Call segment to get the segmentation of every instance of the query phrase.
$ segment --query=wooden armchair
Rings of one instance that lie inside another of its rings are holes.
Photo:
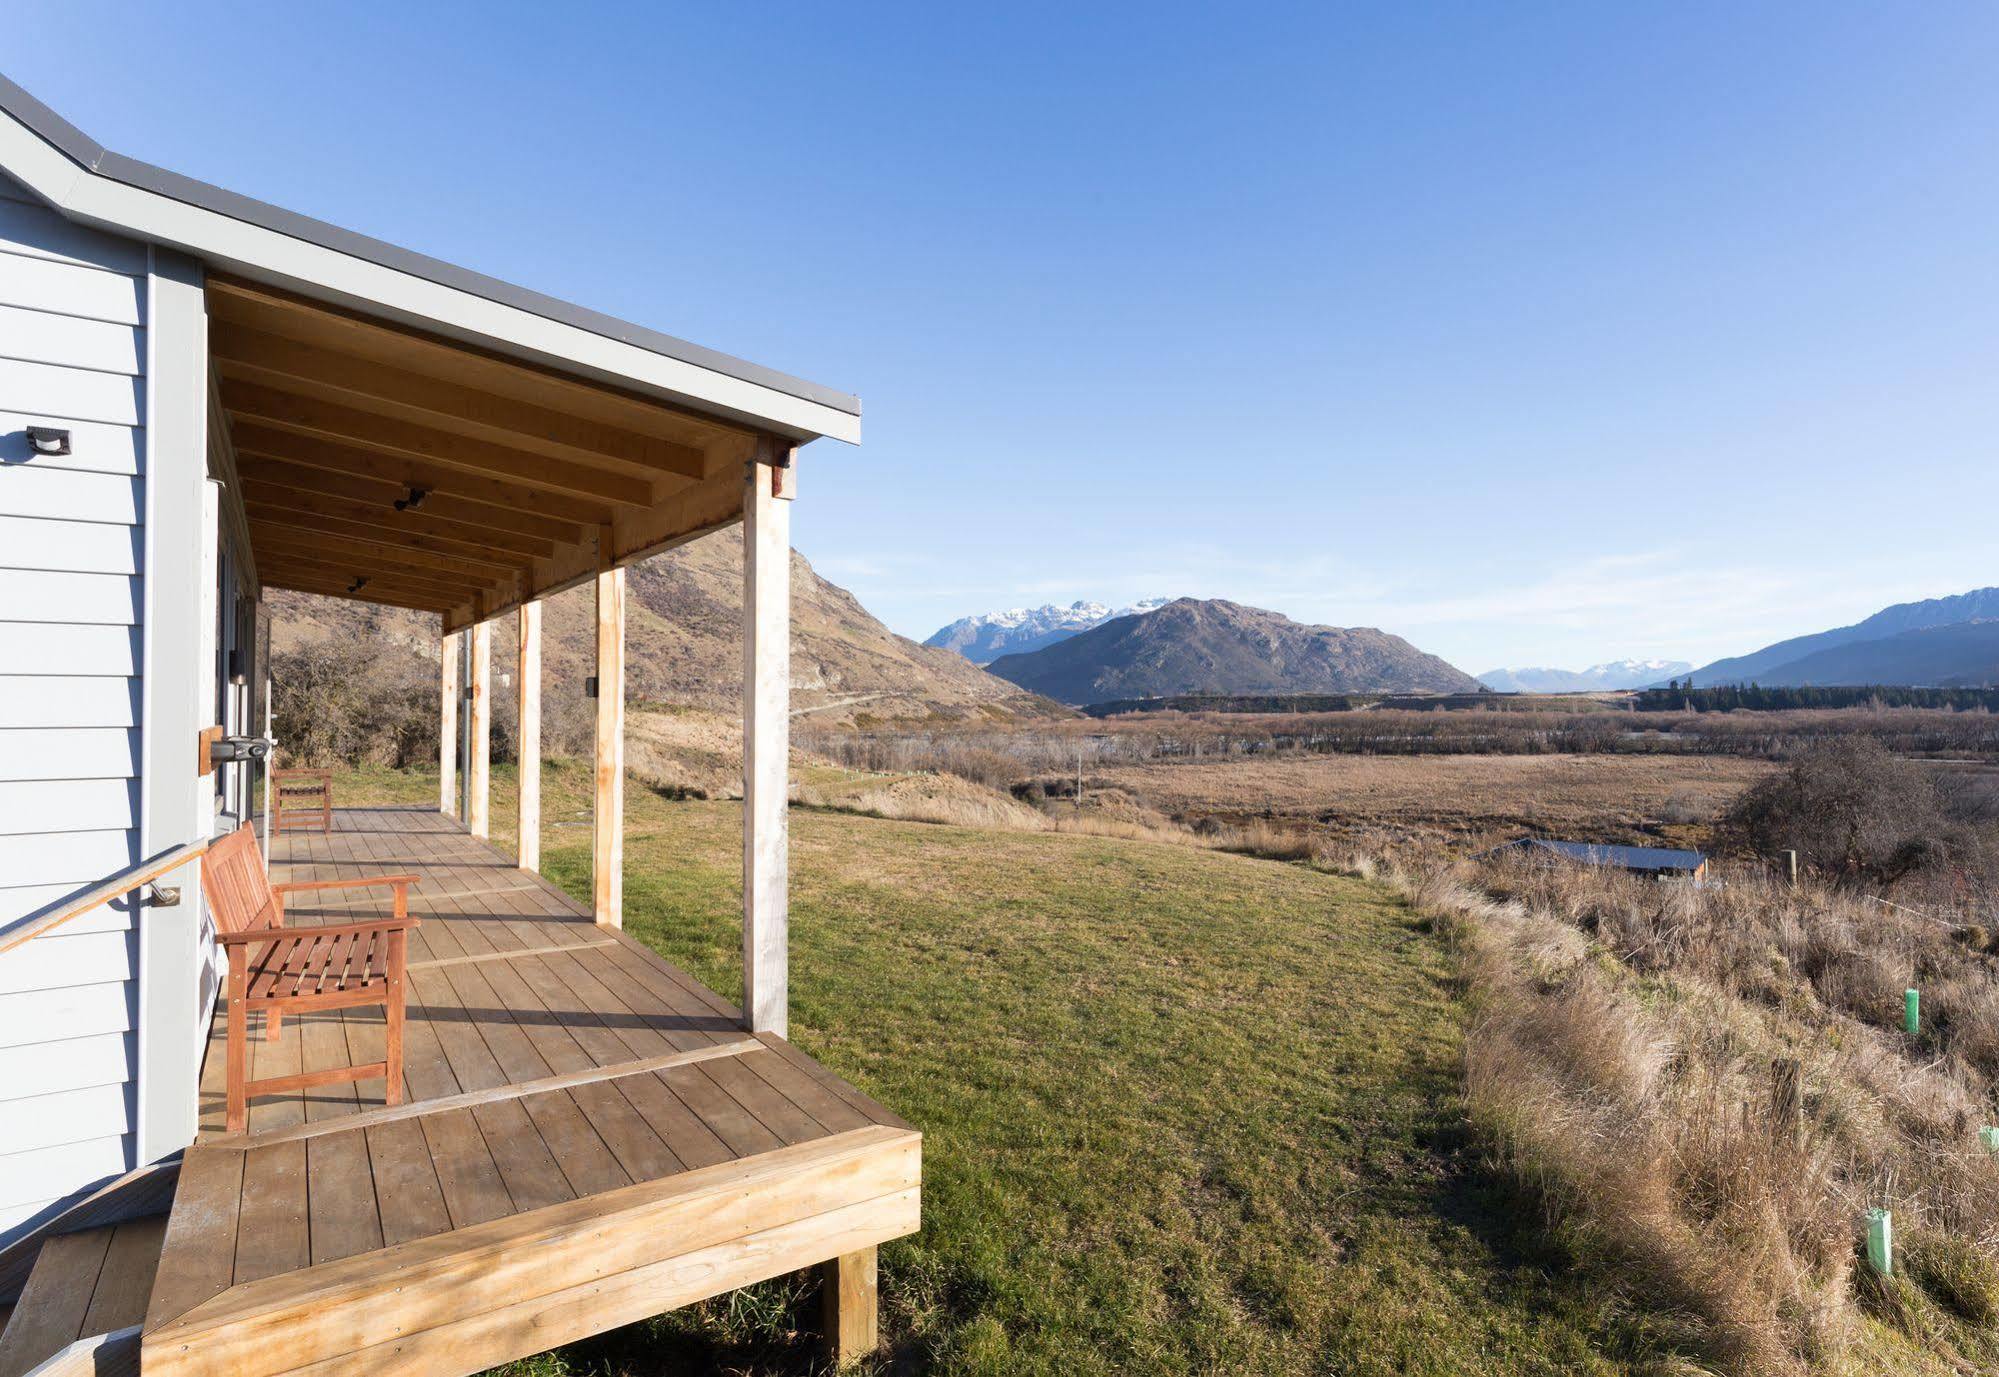
[[[331,771],[292,768],[271,770],[273,814],[272,832],[315,828],[331,832],[332,802]]]
[[[407,892],[418,876],[400,875],[270,885],[252,827],[246,826],[211,846],[201,861],[203,887],[227,956],[227,1130],[234,1134],[245,1130],[248,1100],[255,1095],[384,1076],[386,1104],[401,1104],[407,931],[419,923],[408,915]],[[279,1039],[284,1013],[374,1005],[384,1006],[386,1025],[385,1061],[254,1081],[247,1080],[247,1019],[253,1009],[264,1012],[266,1040]],[[283,906],[286,894],[393,885],[393,917],[285,930]]]

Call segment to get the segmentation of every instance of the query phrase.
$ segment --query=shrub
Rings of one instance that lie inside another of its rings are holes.
[[[270,667],[273,728],[282,762],[288,765],[377,764],[400,768],[433,764],[438,757],[439,675],[436,660],[406,645],[375,638],[316,641],[272,655]],[[500,691],[496,681],[493,697],[493,757],[497,762],[514,757],[516,707],[512,693]]]
[[[1803,750],[1787,767],[1743,792],[1723,819],[1723,836],[1763,855],[1795,848],[1802,862],[1822,874],[1839,878],[1888,882],[1913,872],[1948,864],[1953,846],[1939,791],[1930,773],[1919,765],[1895,757],[1876,742],[1858,737],[1822,743]]]

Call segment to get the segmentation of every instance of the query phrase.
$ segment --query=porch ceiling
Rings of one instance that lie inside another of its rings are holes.
[[[207,287],[217,404],[232,444],[257,573],[263,584],[440,613],[449,631],[735,521],[742,513],[744,460],[788,452],[789,442],[743,426],[242,280],[212,275]]]

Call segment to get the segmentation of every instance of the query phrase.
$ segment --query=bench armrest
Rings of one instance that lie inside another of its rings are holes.
[[[327,890],[375,885],[415,885],[421,878],[416,875],[389,875],[360,878],[280,883],[270,886],[274,894],[282,894],[306,891]]]
[[[217,940],[226,947],[312,937],[362,935],[386,931],[407,930],[420,925],[420,919],[404,916],[340,924],[334,924],[293,928],[270,928],[234,933],[218,934]]]

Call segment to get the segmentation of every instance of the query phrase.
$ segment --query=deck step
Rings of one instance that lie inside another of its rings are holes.
[[[44,1241],[20,1296],[0,1335],[0,1377],[22,1377],[77,1340],[137,1326],[143,1319],[160,1259],[167,1218],[162,1214],[51,1237]]]

